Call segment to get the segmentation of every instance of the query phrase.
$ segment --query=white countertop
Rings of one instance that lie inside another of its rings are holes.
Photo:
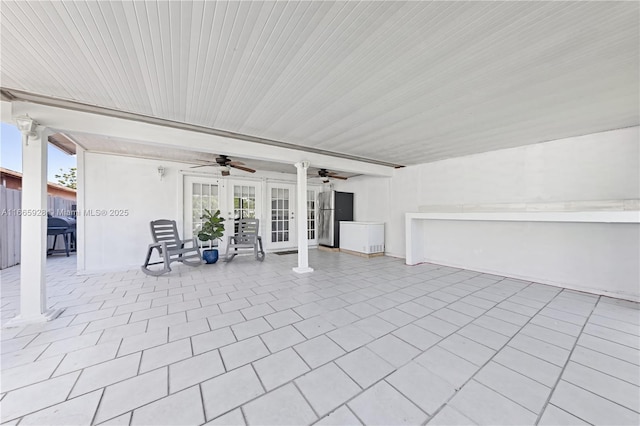
[[[478,221],[514,221],[537,222],[575,222],[598,223],[640,223],[640,211],[571,211],[569,212],[466,212],[442,213],[438,212],[428,213],[406,213],[406,219],[449,220]]]

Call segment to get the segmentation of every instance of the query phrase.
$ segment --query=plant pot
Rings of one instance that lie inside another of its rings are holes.
[[[219,253],[218,249],[207,249],[202,252],[202,256],[204,261],[208,264],[211,264],[216,263],[219,257]]]

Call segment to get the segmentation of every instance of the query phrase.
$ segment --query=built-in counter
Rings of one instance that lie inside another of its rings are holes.
[[[406,213],[406,265],[413,265],[428,262],[565,287],[635,300],[640,300],[640,211],[565,211],[561,212],[455,212]]]

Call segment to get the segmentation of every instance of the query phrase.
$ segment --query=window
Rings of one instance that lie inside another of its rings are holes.
[[[234,197],[233,201],[234,205],[234,233],[237,233],[238,229],[238,220],[246,218],[256,218],[256,191],[254,186],[234,185]]]
[[[311,190],[307,190],[307,212],[308,240],[314,240],[316,231],[315,200],[315,191]]]
[[[290,198],[289,189],[285,188],[271,188],[271,242],[284,242],[289,241]]]
[[[201,218],[204,213],[204,209],[209,209],[212,213],[219,209],[218,185],[213,184],[193,183],[192,188],[192,233],[193,237],[197,237],[198,231],[202,228],[203,221]]]

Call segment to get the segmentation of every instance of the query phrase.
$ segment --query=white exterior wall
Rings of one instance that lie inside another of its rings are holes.
[[[640,129],[636,127],[458,158],[395,170],[394,178],[355,177],[345,181],[333,181],[334,189],[355,193],[355,221],[385,222],[386,254],[405,257],[405,212],[496,210],[520,211],[542,203],[611,201],[611,205],[627,200],[632,209],[640,197]],[[607,224],[467,222],[436,221],[424,223],[425,260],[594,292],[614,294],[633,299],[639,298],[640,273],[637,259],[640,255],[640,230],[638,225]],[[181,188],[182,180],[177,171],[190,166],[182,164],[90,153],[85,153],[82,169],[79,173],[84,209],[130,209],[127,217],[86,217],[82,236],[86,249],[84,256],[79,255],[79,269],[89,271],[137,267],[142,263],[146,248],[150,241],[149,221],[158,218],[182,218]],[[167,174],[161,182],[157,171],[159,164],[166,168]]]
[[[177,220],[179,235],[184,238],[183,216],[184,212],[183,196],[184,172],[189,172],[192,165],[162,160],[152,160],[80,151],[78,161],[78,211],[107,210],[107,216],[85,216],[78,219],[78,269],[86,272],[120,270],[139,267],[143,263],[147,248],[151,242],[150,221],[158,219]],[[266,220],[270,218],[267,187],[267,182],[296,183],[296,175],[290,174],[257,171],[254,175],[238,171],[232,171],[231,179],[235,181],[251,181],[259,183],[263,197],[261,210],[256,213],[261,220],[261,234],[268,250],[267,232],[270,226]],[[211,178],[217,176],[210,169],[193,169],[194,175]],[[220,197],[226,196],[225,188],[226,178],[220,178]],[[128,210],[128,216],[115,216],[110,214],[111,210]],[[159,166],[165,167],[165,175],[161,181],[157,170]],[[320,189],[319,185],[310,184],[309,189]],[[290,246],[295,247],[297,242],[292,241]]]
[[[79,261],[78,270],[91,271],[122,269],[137,267],[143,264],[147,246],[151,243],[149,222],[156,219],[172,219],[181,220],[182,214],[179,208],[178,188],[181,181],[177,171],[189,166],[178,163],[84,152],[83,181],[79,183],[79,189],[83,195],[84,206],[79,204],[78,209],[95,211],[99,209],[112,210],[128,210],[128,216],[84,216],[84,225],[79,231],[85,245],[83,260],[84,265]],[[160,165],[165,166],[166,173],[161,181],[157,170]]]
[[[405,212],[520,210],[545,207],[541,204],[596,201],[592,208],[604,208],[608,203],[614,210],[626,200],[628,208],[636,208],[640,197],[640,131],[635,127],[452,159],[399,169],[391,180],[388,199],[389,213],[387,218],[375,217],[370,220],[383,220],[387,223],[386,238],[386,254],[405,257]],[[467,268],[595,292],[620,295],[635,299],[640,298],[640,226],[630,224],[518,223],[426,221],[423,225],[425,261]],[[370,197],[381,199],[380,189],[364,191],[367,185],[361,183],[362,192],[354,191],[359,202]]]

